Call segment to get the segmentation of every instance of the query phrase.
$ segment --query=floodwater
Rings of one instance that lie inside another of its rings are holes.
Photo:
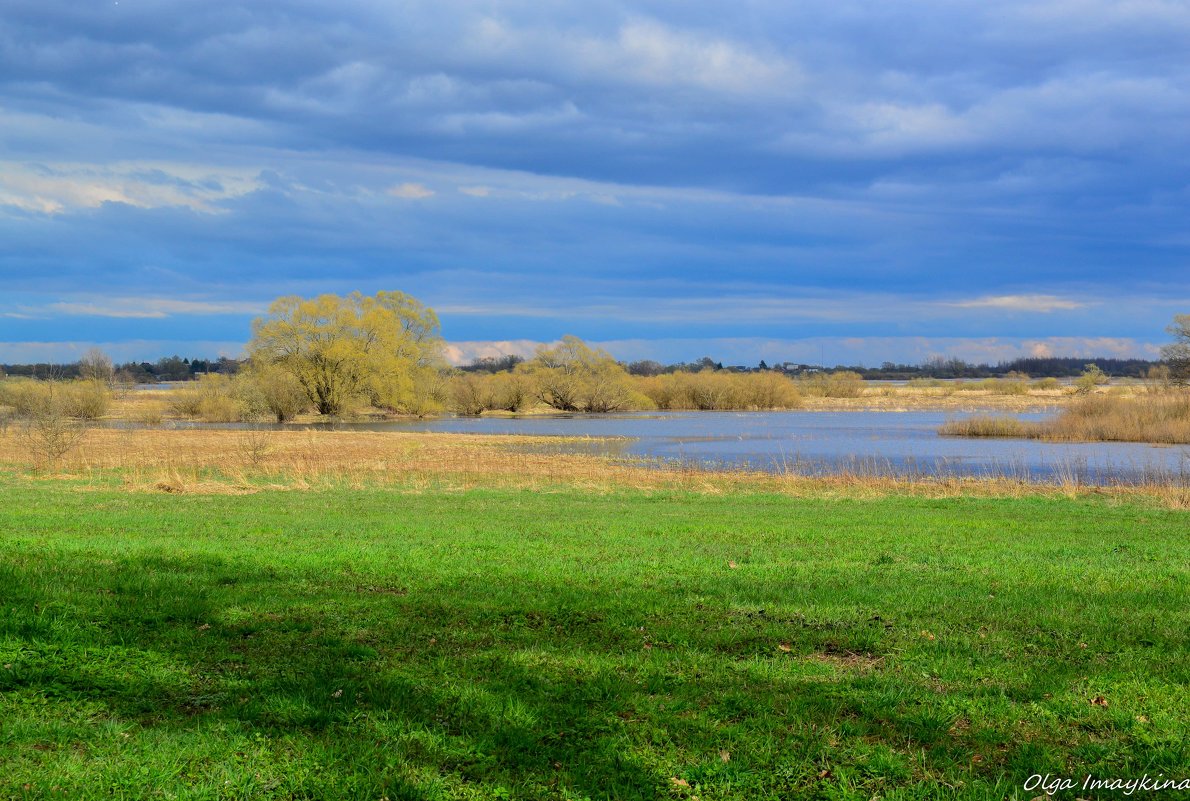
[[[1059,443],[1031,440],[942,437],[936,432],[944,422],[971,414],[930,411],[906,412],[855,411],[841,412],[782,412],[664,412],[476,418],[451,416],[421,420],[333,424],[339,428],[357,430],[534,435],[592,439],[559,439],[553,450],[586,452],[641,459],[696,463],[709,468],[742,468],[815,474],[847,471],[868,474],[900,474],[1006,476],[1043,481],[1058,480],[1100,484],[1152,480],[1190,482],[1190,446],[1159,446],[1137,443]],[[1046,414],[1021,414],[1021,420],[1042,420]]]

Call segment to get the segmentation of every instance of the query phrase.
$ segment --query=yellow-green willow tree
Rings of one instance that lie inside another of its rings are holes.
[[[591,348],[576,336],[566,335],[556,347],[539,347],[533,359],[520,365],[517,369],[534,380],[538,399],[556,409],[564,411],[604,412],[614,411],[627,407],[632,397],[626,371],[604,350]]]
[[[354,399],[364,398],[380,407],[419,414],[428,412],[444,361],[439,322],[435,313],[415,299],[400,292],[381,292],[372,298],[356,292],[344,297],[328,293],[308,300],[295,296],[280,297],[271,306],[267,317],[255,319],[249,353],[254,362],[283,369],[295,379],[319,413],[330,416],[343,412]]]

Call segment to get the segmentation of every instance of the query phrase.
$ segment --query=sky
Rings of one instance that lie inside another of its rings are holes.
[[[95,344],[120,360],[241,354],[253,320],[278,296],[403,290],[438,311],[452,360],[531,350],[570,333],[601,345],[622,359],[849,363],[915,362],[939,355],[994,362],[1023,355],[1156,356],[1172,316],[1190,312],[1190,7],[1184,0],[901,0],[896,3],[785,0],[588,2],[465,0],[252,0],[0,0],[0,362],[70,361]]]

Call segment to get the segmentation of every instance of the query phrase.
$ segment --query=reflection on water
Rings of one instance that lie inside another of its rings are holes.
[[[971,439],[938,436],[937,429],[949,419],[964,416],[943,412],[664,412],[486,418],[448,417],[420,420],[310,425],[354,430],[501,434],[592,438],[559,440],[550,450],[696,463],[702,466],[820,474],[847,471],[866,474],[971,475],[1004,475],[1035,480],[1077,480],[1087,483],[1129,482],[1177,476],[1190,481],[1190,446],[1152,446],[1139,443],[1058,443],[1029,440]],[[1023,414],[1020,419],[1043,420],[1044,414]]]

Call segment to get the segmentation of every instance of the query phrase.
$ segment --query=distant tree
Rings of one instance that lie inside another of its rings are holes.
[[[1174,322],[1166,329],[1174,338],[1174,342],[1163,347],[1161,353],[1163,359],[1169,370],[1170,381],[1179,385],[1185,385],[1190,383],[1190,314],[1179,314],[1174,317]]]
[[[80,378],[98,381],[109,385],[112,383],[115,371],[111,358],[101,349],[94,347],[86,352],[80,360],[78,365]]]
[[[632,375],[641,376],[654,376],[659,375],[665,372],[665,367],[657,361],[651,360],[642,360],[633,362],[627,365],[627,372]]]
[[[170,381],[181,381],[189,379],[191,375],[188,362],[175,354],[174,356],[160,358],[153,367],[153,371],[159,380]]]
[[[487,356],[474,359],[471,363],[459,368],[462,372],[481,372],[494,373],[511,371],[524,361],[523,357],[515,354],[505,354],[497,357]]]
[[[294,296],[281,297],[271,305],[268,317],[255,319],[249,351],[252,361],[277,366],[296,379],[319,414],[340,414],[354,397],[365,396],[377,405],[400,411],[422,412],[427,402],[422,390],[433,383],[443,362],[438,319],[434,312],[412,297],[399,292],[381,292],[370,298],[357,292],[345,297],[327,294],[309,300]]]
[[[758,370],[765,371],[769,369],[768,365],[766,364],[765,360],[761,359],[758,365]]]
[[[630,398],[626,370],[605,350],[591,348],[578,338],[568,335],[555,347],[540,347],[533,359],[523,365],[521,370],[534,379],[538,398],[545,404],[562,411],[608,412],[623,408]]]

